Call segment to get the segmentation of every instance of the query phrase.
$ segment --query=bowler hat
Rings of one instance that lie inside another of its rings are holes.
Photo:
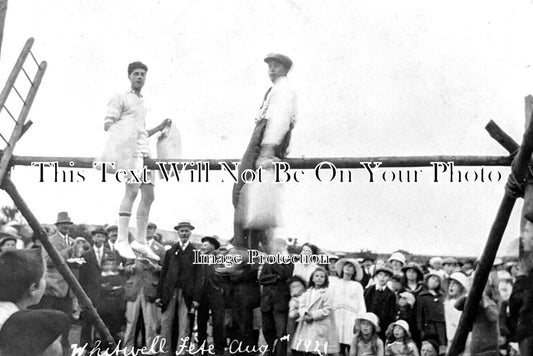
[[[183,221],[177,224],[174,228],[177,232],[180,228],[184,227],[188,227],[190,230],[194,230],[196,228],[188,221]]]
[[[276,53],[270,53],[265,57],[264,62],[268,63],[272,61],[275,61],[280,63],[286,67],[287,71],[291,69],[293,63],[291,59],[287,56],[282,54]]]
[[[58,215],[56,223],[55,223],[56,225],[61,224],[73,224],[70,217],[69,218],[68,212],[59,212]]]
[[[93,236],[97,234],[102,234],[106,236],[108,235],[108,232],[102,228],[100,227],[97,228],[91,232],[92,237]]]
[[[211,244],[217,249],[221,246],[220,245],[219,241],[215,238],[210,236],[206,236],[201,239],[201,241],[202,243],[207,241],[207,242]]]

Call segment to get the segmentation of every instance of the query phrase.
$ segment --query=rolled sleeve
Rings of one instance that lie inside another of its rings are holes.
[[[117,122],[120,118],[123,110],[124,104],[123,96],[119,95],[114,95],[116,96],[112,97],[108,103],[106,111],[104,123],[109,123],[107,122],[113,123]]]

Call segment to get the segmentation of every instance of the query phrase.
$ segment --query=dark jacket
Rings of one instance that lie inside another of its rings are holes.
[[[191,306],[195,290],[195,285],[197,274],[198,264],[193,264],[194,258],[194,248],[190,242],[183,251],[178,243],[174,244],[165,254],[157,294],[161,300],[163,313],[165,311],[169,303],[176,288],[181,288],[183,291],[183,296],[188,309]]]
[[[100,292],[101,267],[98,263],[94,247],[93,247],[81,256],[87,261],[79,267],[79,281],[88,296],[94,304],[99,302]],[[113,254],[110,250],[104,247],[103,252],[102,261],[109,256]]]
[[[292,275],[294,268],[293,264],[264,264],[259,277],[259,284],[262,285],[261,298],[261,312],[268,312],[274,311],[288,313],[289,308],[288,306],[290,299],[290,293],[289,280]]]
[[[201,302],[203,296],[207,295],[209,293],[215,293],[223,297],[225,296],[228,288],[226,280],[221,276],[215,273],[215,265],[201,264],[197,266],[197,274],[194,291],[193,298],[194,301]]]
[[[439,340],[446,340],[446,335],[438,335],[442,334],[441,327],[436,324],[440,324],[444,325],[445,321],[444,310],[444,296],[440,290],[438,291],[437,295],[434,295],[427,290],[423,290],[418,296],[416,302],[416,322],[417,328],[420,332],[422,337],[428,336],[438,337]]]
[[[366,307],[368,312],[372,312],[378,316],[382,330],[382,334],[384,334],[384,330],[386,330],[389,324],[395,321],[397,310],[396,296],[394,292],[387,287],[385,287],[384,291],[377,291],[375,284],[366,289],[364,295]]]
[[[154,262],[150,262],[143,260],[137,259],[135,260],[128,260],[125,264],[125,270],[128,271],[126,274],[128,278],[124,286],[124,296],[127,301],[135,301],[142,287],[144,295],[149,302],[155,302],[157,295],[157,291],[159,283],[161,270],[161,266]],[[152,241],[149,245],[154,253],[161,256],[162,251],[164,251],[164,247],[156,241]]]
[[[533,271],[530,271],[529,276],[518,276],[514,285],[509,301],[509,309],[510,331],[511,335],[514,335],[513,341],[519,341],[533,334]]]

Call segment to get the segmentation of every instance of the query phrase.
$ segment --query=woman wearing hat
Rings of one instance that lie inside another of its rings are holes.
[[[356,317],[361,314],[366,312],[363,288],[359,282],[363,276],[362,269],[357,261],[352,258],[343,258],[336,262],[335,267],[338,277],[333,277],[332,280],[336,279],[336,282],[330,284],[334,297],[333,309],[334,309],[336,325],[339,333],[340,353],[342,355],[348,356],[351,342],[352,342],[354,326]]]

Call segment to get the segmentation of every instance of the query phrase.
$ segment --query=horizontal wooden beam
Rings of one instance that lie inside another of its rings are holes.
[[[512,161],[512,157],[508,156],[466,156],[444,155],[438,155],[436,156],[394,156],[372,157],[324,157],[302,158],[288,158],[283,161],[288,163],[292,169],[313,169],[322,162],[329,162],[333,164],[338,168],[343,168],[360,169],[364,168],[360,162],[382,162],[381,167],[401,168],[402,167],[423,167],[430,166],[432,162],[453,162],[457,166],[509,166]],[[57,162],[59,167],[80,168],[93,168],[93,163],[96,159],[89,157],[69,157],[35,156],[12,156],[10,165],[27,166],[41,162]],[[221,170],[221,162],[225,162],[232,168],[232,163],[236,163],[241,160],[233,158],[230,159],[146,159],[145,164],[150,169],[157,169],[159,168],[156,162],[173,162],[194,164],[198,162],[208,163],[211,170]]]

